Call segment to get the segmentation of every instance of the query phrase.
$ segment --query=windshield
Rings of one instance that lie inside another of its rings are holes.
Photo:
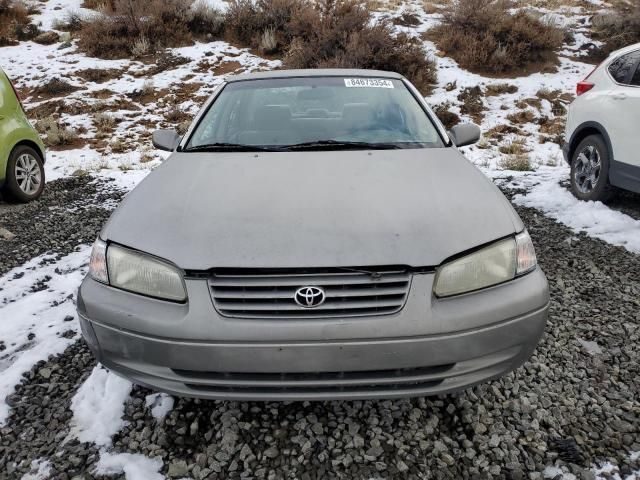
[[[435,126],[414,96],[400,80],[379,78],[307,77],[241,81],[227,84],[194,130],[185,150],[230,149],[256,150],[263,149],[285,150],[298,148],[323,149],[362,148],[423,148],[444,146]]]

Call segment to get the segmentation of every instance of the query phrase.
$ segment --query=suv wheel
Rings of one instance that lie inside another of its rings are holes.
[[[615,191],[609,182],[610,155],[603,138],[599,135],[590,135],[581,141],[573,153],[571,165],[570,183],[572,192],[579,200],[594,201],[605,201],[611,197]]]
[[[45,174],[42,160],[39,154],[33,148],[26,146],[18,146],[11,152],[7,166],[6,178],[3,192],[9,200],[20,202],[28,202],[36,199],[41,195],[44,188],[45,178]]]

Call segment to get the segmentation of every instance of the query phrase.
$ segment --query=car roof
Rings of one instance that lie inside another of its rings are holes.
[[[640,49],[640,43],[636,43],[636,44],[629,45],[625,47],[615,51],[610,54],[609,58],[613,58],[627,53],[635,50]]]
[[[233,82],[251,80],[267,79],[286,78],[313,77],[325,77],[329,76],[340,77],[368,77],[398,79],[403,79],[403,76],[395,72],[361,69],[292,69],[288,70],[277,70],[265,71],[227,76],[225,82]]]

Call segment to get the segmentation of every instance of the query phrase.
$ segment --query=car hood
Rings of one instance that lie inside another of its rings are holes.
[[[226,153],[175,153],[127,195],[102,231],[102,238],[164,258],[184,269],[203,270],[214,268],[277,268],[402,265],[417,266],[436,266],[451,256],[521,230],[522,223],[508,202],[495,186],[454,148],[361,151]]]

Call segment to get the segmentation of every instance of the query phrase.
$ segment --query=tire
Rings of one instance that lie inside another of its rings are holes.
[[[23,145],[19,145],[13,149],[9,157],[3,194],[7,200],[22,203],[28,202],[39,198],[44,189],[45,179],[45,175],[42,158],[38,152],[29,146]]]
[[[585,201],[600,201],[604,202],[611,198],[615,192],[615,188],[609,183],[610,153],[602,136],[596,134],[588,136],[581,141],[572,154],[570,179],[571,191],[576,198]]]

